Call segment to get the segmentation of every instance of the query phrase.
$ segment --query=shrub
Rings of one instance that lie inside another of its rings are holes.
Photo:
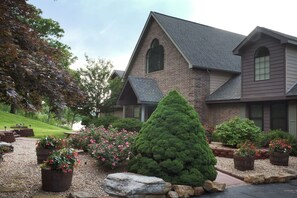
[[[93,124],[97,127],[103,126],[104,128],[108,128],[111,124],[112,126],[112,123],[119,119],[118,117],[110,115],[101,117],[98,118],[93,120]]]
[[[269,145],[269,151],[270,153],[274,152],[285,153],[290,153],[292,148],[288,141],[289,140],[283,139],[274,139],[276,140],[272,140]]]
[[[81,124],[87,126],[87,127],[91,125],[92,123],[93,125],[93,118],[89,117],[83,117],[82,120]]]
[[[256,154],[257,150],[255,146],[252,142],[248,141],[244,142],[246,143],[241,144],[237,150],[236,150],[234,154],[241,157],[254,157]]]
[[[64,141],[61,139],[59,139],[53,136],[46,136],[42,138],[36,142],[36,149],[59,149],[65,146],[66,146]]]
[[[95,142],[100,139],[98,133],[96,132],[96,128],[92,127],[93,128],[86,128],[81,130],[79,134],[75,135],[72,135],[68,140],[68,144],[72,147],[78,149],[83,149],[84,151],[88,151],[89,145]],[[103,128],[102,128],[102,129],[106,130]]]
[[[119,130],[124,129],[128,131],[134,131],[139,132],[142,126],[142,122],[140,120],[133,118],[121,118],[123,119],[119,119],[112,123],[112,126],[119,129]]]
[[[99,163],[109,168],[114,168],[120,166],[130,158],[131,150],[131,144],[134,140],[135,132],[129,132],[125,130],[121,130],[119,131],[114,128],[110,127],[107,129],[103,128],[99,128],[95,129],[96,135],[100,138],[92,141],[94,142],[89,146],[90,150],[89,151],[94,158],[98,160]]]
[[[273,140],[280,139],[284,139],[288,140],[288,141],[291,145],[292,146],[292,150],[290,154],[294,156],[297,156],[297,141],[296,137],[289,133],[281,130],[271,130],[266,133],[262,133],[259,137],[257,141],[258,144],[263,147],[268,147],[270,142]]]
[[[215,132],[217,136],[222,142],[225,145],[234,147],[241,143],[243,143],[247,140],[249,140],[253,142],[257,139],[261,132],[260,128],[255,125],[254,122],[248,119],[244,119],[236,117],[234,118],[229,120],[217,126]]]
[[[129,161],[129,171],[145,175],[161,177],[166,181],[175,184],[181,184],[193,186],[201,186],[206,179],[215,180],[217,173],[214,167],[216,160],[206,140],[205,132],[199,120],[199,116],[192,106],[176,91],[171,91],[159,104],[151,116],[144,124],[136,138],[133,148],[134,157]]]

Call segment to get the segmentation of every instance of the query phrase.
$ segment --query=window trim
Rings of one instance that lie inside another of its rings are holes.
[[[269,80],[271,76],[270,73],[271,73],[270,62],[270,52],[268,48],[263,46],[258,48],[257,48],[254,55],[254,81],[258,81]],[[262,67],[261,65],[262,63]],[[267,59],[269,60],[266,60]]]
[[[164,70],[164,48],[163,46],[159,44],[159,40],[155,38],[151,43],[150,47],[147,52],[146,55],[146,61],[145,68],[146,74],[155,72],[159,71]],[[153,59],[153,57],[156,64],[154,67],[152,63]]]

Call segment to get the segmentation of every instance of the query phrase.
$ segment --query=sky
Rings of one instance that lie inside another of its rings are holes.
[[[85,67],[85,54],[94,59],[101,58],[109,60],[113,63],[114,69],[125,70],[127,66],[150,12],[153,11],[183,19],[229,31],[245,35],[247,35],[257,26],[261,26],[297,37],[296,12],[297,0],[27,0],[31,4],[42,10],[44,18],[50,18],[58,22],[65,32],[64,36],[60,41],[71,47],[72,53],[79,58],[70,68],[76,69],[80,67]]]

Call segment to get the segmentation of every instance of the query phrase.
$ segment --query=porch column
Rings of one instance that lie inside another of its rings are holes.
[[[145,120],[145,106],[143,103],[141,106],[141,121],[144,122]]]
[[[127,106],[123,105],[123,111],[122,118],[125,118],[125,115],[126,107]]]

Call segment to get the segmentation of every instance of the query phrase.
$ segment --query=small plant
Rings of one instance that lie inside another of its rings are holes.
[[[41,168],[45,169],[52,170],[60,171],[65,173],[69,172],[73,172],[73,169],[77,166],[80,161],[78,159],[78,154],[74,149],[70,148],[64,148],[60,150],[58,150],[53,152],[53,154],[49,156],[47,160],[41,166]]]
[[[109,167],[114,168],[122,164],[130,158],[131,150],[131,144],[134,140],[135,134],[136,136],[135,132],[129,132],[125,130],[120,130],[119,132],[116,128],[109,127],[108,129],[102,128],[98,128],[96,129],[97,135],[99,138],[92,140],[93,144],[90,145],[90,152],[93,157],[98,160],[99,163],[104,165],[105,166]]]
[[[221,124],[216,127],[216,131],[215,132],[217,136],[222,142],[224,145],[236,147],[237,145],[246,141],[247,140],[249,140],[253,142],[257,139],[261,132],[260,128],[256,126],[254,122],[248,119],[244,119],[237,117],[234,118]]]
[[[275,139],[277,140],[272,140],[269,145],[269,149],[270,153],[274,152],[283,153],[290,153],[292,148],[292,147],[288,142],[288,140],[284,139]]]
[[[59,149],[63,147],[65,143],[64,142],[64,141],[53,136],[47,136],[43,138],[38,141],[37,141],[36,145],[36,149]]]
[[[237,150],[236,150],[234,154],[241,157],[254,157],[256,155],[257,151],[257,150],[255,146],[252,142],[248,141],[244,142],[246,143],[241,144]]]

